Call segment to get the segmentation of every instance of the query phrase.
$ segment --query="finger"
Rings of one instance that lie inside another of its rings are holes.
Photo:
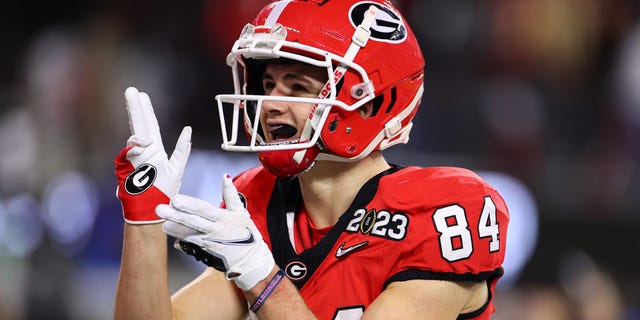
[[[132,147],[126,154],[126,159],[130,161],[134,158],[137,157],[143,153],[146,149],[147,148],[141,147]]]
[[[170,158],[171,167],[176,169],[178,173],[178,178],[183,176],[186,165],[191,149],[191,138],[192,130],[190,126],[183,127],[183,129],[177,141],[175,149]]]
[[[176,194],[171,201],[171,206],[177,210],[187,212],[201,217],[210,221],[216,221],[220,215],[219,208],[208,202],[204,200],[182,194]]]
[[[194,235],[185,238],[183,240],[189,243],[191,243],[199,247],[204,248],[208,247],[210,245],[202,240],[202,235]]]
[[[131,135],[127,141],[127,146],[136,147],[140,147],[145,148],[149,146],[153,141],[149,139],[139,136],[135,135]]]
[[[208,220],[204,218],[194,214],[192,214],[174,209],[172,206],[161,204],[156,207],[155,211],[157,215],[167,221],[171,221],[178,224],[190,229],[198,231],[200,233],[208,234],[216,231],[215,224]]]
[[[145,123],[140,102],[139,93],[136,87],[130,87],[125,90],[126,109],[128,113],[130,129],[132,135],[140,135],[145,136]]]
[[[126,147],[131,147],[126,154],[126,158],[130,161],[136,157],[140,155],[152,144],[151,140],[139,136],[133,135],[127,141]]]
[[[189,236],[200,234],[200,232],[196,230],[166,219],[162,226],[163,231],[169,235],[175,238],[180,239],[184,239]]]
[[[196,245],[204,250],[208,253],[223,259],[225,258],[216,253],[216,248],[224,247],[224,244],[219,244],[215,242],[216,237],[209,234],[197,234],[199,235],[194,235],[186,237],[183,241]],[[224,239],[218,239],[222,242],[224,242]]]
[[[226,205],[226,208],[232,211],[244,211],[244,205],[241,200],[237,190],[229,174],[225,174],[223,177],[223,183],[222,187],[223,199]]]
[[[147,137],[151,138],[154,141],[162,142],[159,125],[149,96],[146,92],[139,92],[139,99],[145,125],[143,126],[146,131]]]

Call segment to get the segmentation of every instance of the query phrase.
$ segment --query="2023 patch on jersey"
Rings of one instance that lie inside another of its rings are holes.
[[[358,319],[369,305],[391,282],[413,279],[429,279],[459,281],[487,281],[491,298],[497,280],[502,274],[501,265],[505,256],[506,233],[509,218],[508,209],[499,193],[472,171],[455,167],[406,168],[394,167],[369,180],[361,189],[351,206],[325,236],[314,246],[299,253],[295,252],[295,238],[291,232],[294,214],[302,205],[297,178],[276,178],[258,166],[239,175],[234,182],[243,196],[254,221],[273,253],[277,263],[298,288],[306,303],[320,319]],[[495,309],[490,299],[485,306],[473,313],[461,315],[460,319],[488,319]]]

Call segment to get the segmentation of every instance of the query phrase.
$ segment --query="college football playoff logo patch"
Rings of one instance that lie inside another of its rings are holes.
[[[144,164],[140,166],[130,174],[127,177],[125,181],[125,188],[126,192],[132,195],[136,195],[142,193],[152,186],[157,176],[157,169],[153,166],[149,164]]]
[[[391,9],[374,2],[363,1],[365,2],[358,2],[351,7],[349,14],[350,21],[355,28],[361,24],[364,19],[364,15],[371,5],[376,6],[379,10],[375,17],[370,29],[371,33],[370,39],[380,41],[394,43],[402,43],[407,37],[407,30],[401,18]]]

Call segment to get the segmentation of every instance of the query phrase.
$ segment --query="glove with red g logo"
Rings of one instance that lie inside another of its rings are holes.
[[[115,170],[118,182],[116,195],[121,201],[125,222],[133,224],[150,224],[164,221],[155,214],[155,207],[160,204],[168,204],[172,196],[178,192],[191,148],[191,128],[188,126],[183,129],[179,137],[173,153],[169,159],[163,145],[158,124],[149,96],[143,92],[139,92],[135,87],[129,87],[125,92],[125,96],[131,133],[126,145],[115,158]]]

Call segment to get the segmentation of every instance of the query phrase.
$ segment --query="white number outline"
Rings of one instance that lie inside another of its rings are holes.
[[[457,204],[439,208],[434,212],[432,218],[436,229],[440,235],[439,238],[441,255],[445,259],[452,262],[467,258],[473,253],[473,243],[471,233],[469,229],[464,208]],[[452,241],[456,238],[460,238],[460,247],[455,249]],[[450,218],[455,218],[455,223],[450,225],[446,220]]]
[[[360,223],[367,211],[364,209],[359,209],[354,212],[354,217],[348,224],[346,228],[347,231],[353,232],[357,232],[359,229]]]
[[[388,237],[393,239],[396,240],[401,240],[406,236],[407,232],[407,228],[409,220],[407,216],[399,213],[391,216],[391,221],[398,223],[394,229],[388,229],[388,234],[387,232]],[[400,220],[399,224],[398,220]]]
[[[380,237],[385,237],[387,232],[387,228],[385,227],[389,222],[391,218],[390,212],[383,210],[377,213],[376,221],[371,231],[371,235],[376,235]]]
[[[385,209],[380,211],[376,212],[375,222],[369,233],[375,236],[393,240],[403,240],[407,233],[407,227],[409,223],[408,217],[402,213],[391,213]],[[350,220],[345,229],[346,231],[353,232],[357,232],[361,231],[361,222],[368,211],[365,209],[359,209],[354,212],[354,217]],[[389,222],[393,222],[395,224],[390,224]]]
[[[334,315],[333,320],[356,320],[361,318],[361,317],[364,313],[364,309],[365,309],[363,305],[356,305],[358,306],[341,307],[337,309]]]
[[[489,244],[489,252],[495,252],[500,251],[499,229],[499,225],[497,220],[496,211],[496,206],[490,196],[485,196],[483,209],[481,214],[478,226],[478,230],[479,238],[483,239],[484,238],[491,237]]]
[[[449,262],[457,261],[468,258],[473,254],[474,250],[472,235],[466,215],[465,209],[458,204],[454,204],[436,209],[432,217],[436,230],[440,234],[439,240],[441,256]],[[489,244],[489,253],[500,251],[499,226],[497,219],[497,212],[496,206],[490,196],[485,196],[483,208],[479,218],[477,227],[479,239],[491,238]],[[453,248],[453,239],[460,238],[460,248]],[[456,221],[450,225],[446,220],[452,218]]]

